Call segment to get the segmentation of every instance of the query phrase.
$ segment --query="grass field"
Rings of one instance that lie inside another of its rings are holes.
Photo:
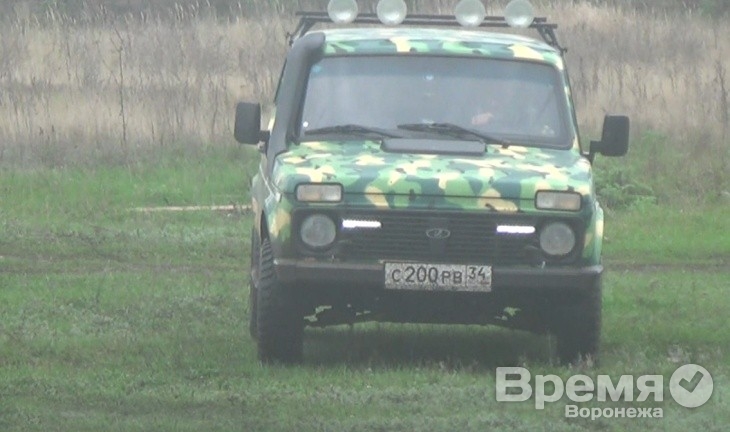
[[[730,281],[730,77],[730,26],[707,15],[728,10],[720,0],[541,1],[539,10],[559,23],[585,141],[596,136],[604,113],[626,113],[632,117],[632,149],[626,158],[596,161],[599,193],[609,208],[606,225],[603,354],[601,366],[570,369],[555,365],[553,340],[496,328],[373,324],[306,331],[304,365],[289,368],[260,366],[246,327],[250,215],[234,212],[146,213],[129,210],[142,206],[247,204],[248,184],[257,153],[231,144],[233,104],[240,99],[270,101],[286,47],[285,34],[295,24],[289,15],[275,14],[287,1],[246,0],[231,9],[227,0],[153,2],[168,13],[157,15],[140,0],[103,0],[98,3],[30,0],[3,2],[0,23],[0,431],[148,431],[152,430],[321,431],[481,431],[490,430],[725,431],[730,423],[730,336],[726,330]],[[679,365],[698,362],[713,374],[716,389],[708,405],[689,411],[666,399],[663,419],[564,419],[562,401],[537,412],[531,403],[507,404],[495,402],[495,367],[524,365],[534,374],[663,374],[667,399],[668,378]],[[426,12],[450,10],[452,1],[417,0]],[[656,8],[659,3],[694,7]],[[125,15],[108,15],[117,6]]]
[[[730,337],[726,329],[730,301],[727,296],[730,267],[730,224],[726,206],[677,209],[644,205],[608,214],[607,227],[603,360],[600,368],[578,368],[590,376],[656,373],[668,378],[679,365],[695,361],[712,372],[716,388],[710,403],[694,411],[679,407],[665,390],[664,419],[564,419],[562,402],[537,412],[531,403],[506,404],[495,402],[495,366],[526,366],[534,374],[554,373],[566,377],[577,371],[554,365],[551,340],[515,331],[477,327],[392,325],[366,325],[306,331],[304,365],[293,367],[265,367],[256,362],[254,345],[247,334],[247,253],[250,216],[236,213],[144,213],[128,211],[131,207],[172,204],[216,204],[247,201],[247,170],[256,154],[230,145],[196,155],[168,155],[150,163],[116,167],[1,170],[0,241],[0,431],[298,430],[302,431],[581,430],[725,430],[730,422]]]

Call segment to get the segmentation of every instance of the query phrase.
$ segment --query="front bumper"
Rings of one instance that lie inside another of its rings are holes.
[[[295,283],[342,284],[346,286],[352,284],[373,286],[383,288],[385,283],[385,277],[384,264],[329,263],[284,259],[275,259],[274,265],[277,276],[280,281],[287,283]],[[533,268],[493,267],[492,272],[492,289],[496,291],[512,289],[578,289],[591,287],[603,273],[603,266],[597,265],[580,268]]]

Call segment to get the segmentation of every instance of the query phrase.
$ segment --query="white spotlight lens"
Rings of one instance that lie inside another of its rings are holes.
[[[461,0],[457,5],[454,10],[455,17],[459,24],[465,27],[478,27],[483,21],[486,15],[486,8],[480,0]]]
[[[404,0],[380,0],[377,5],[376,10],[378,18],[384,25],[397,25],[403,22],[407,13],[407,6]]]
[[[353,22],[357,16],[358,12],[358,7],[355,0],[330,0],[327,9],[329,17],[334,23],[341,24],[345,24]]]
[[[508,25],[515,28],[528,28],[532,23],[535,17],[533,7],[528,0],[512,0],[505,9],[505,19]]]

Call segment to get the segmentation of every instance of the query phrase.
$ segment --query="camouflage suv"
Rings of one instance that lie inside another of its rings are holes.
[[[252,207],[255,218],[251,240],[250,330],[262,361],[297,362],[303,358],[303,328],[372,321],[410,323],[492,324],[556,335],[559,359],[567,363],[583,356],[596,357],[600,339],[603,212],[596,198],[591,167],[595,155],[620,156],[628,150],[629,120],[624,116],[606,116],[602,139],[586,145],[580,141],[562,49],[554,39],[553,26],[538,19],[533,24],[545,41],[476,29],[442,28],[455,22],[453,17],[432,17],[438,28],[421,19],[413,26],[394,27],[354,26],[316,31],[306,21],[293,39],[279,83],[268,128],[261,131],[261,105],[243,102],[237,106],[235,136],[242,143],[257,144],[261,154],[260,168],[251,185]],[[318,21],[318,16],[309,14],[301,20]]]

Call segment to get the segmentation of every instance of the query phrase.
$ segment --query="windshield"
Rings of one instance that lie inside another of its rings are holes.
[[[413,125],[448,124],[500,139],[505,142],[529,145],[571,146],[574,134],[564,88],[558,71],[551,66],[525,61],[454,57],[415,56],[356,56],[326,57],[312,66],[302,111],[300,135],[302,139],[315,136],[323,131],[332,132],[332,128],[345,125],[372,129],[427,134],[440,132],[439,128],[414,128]]]

